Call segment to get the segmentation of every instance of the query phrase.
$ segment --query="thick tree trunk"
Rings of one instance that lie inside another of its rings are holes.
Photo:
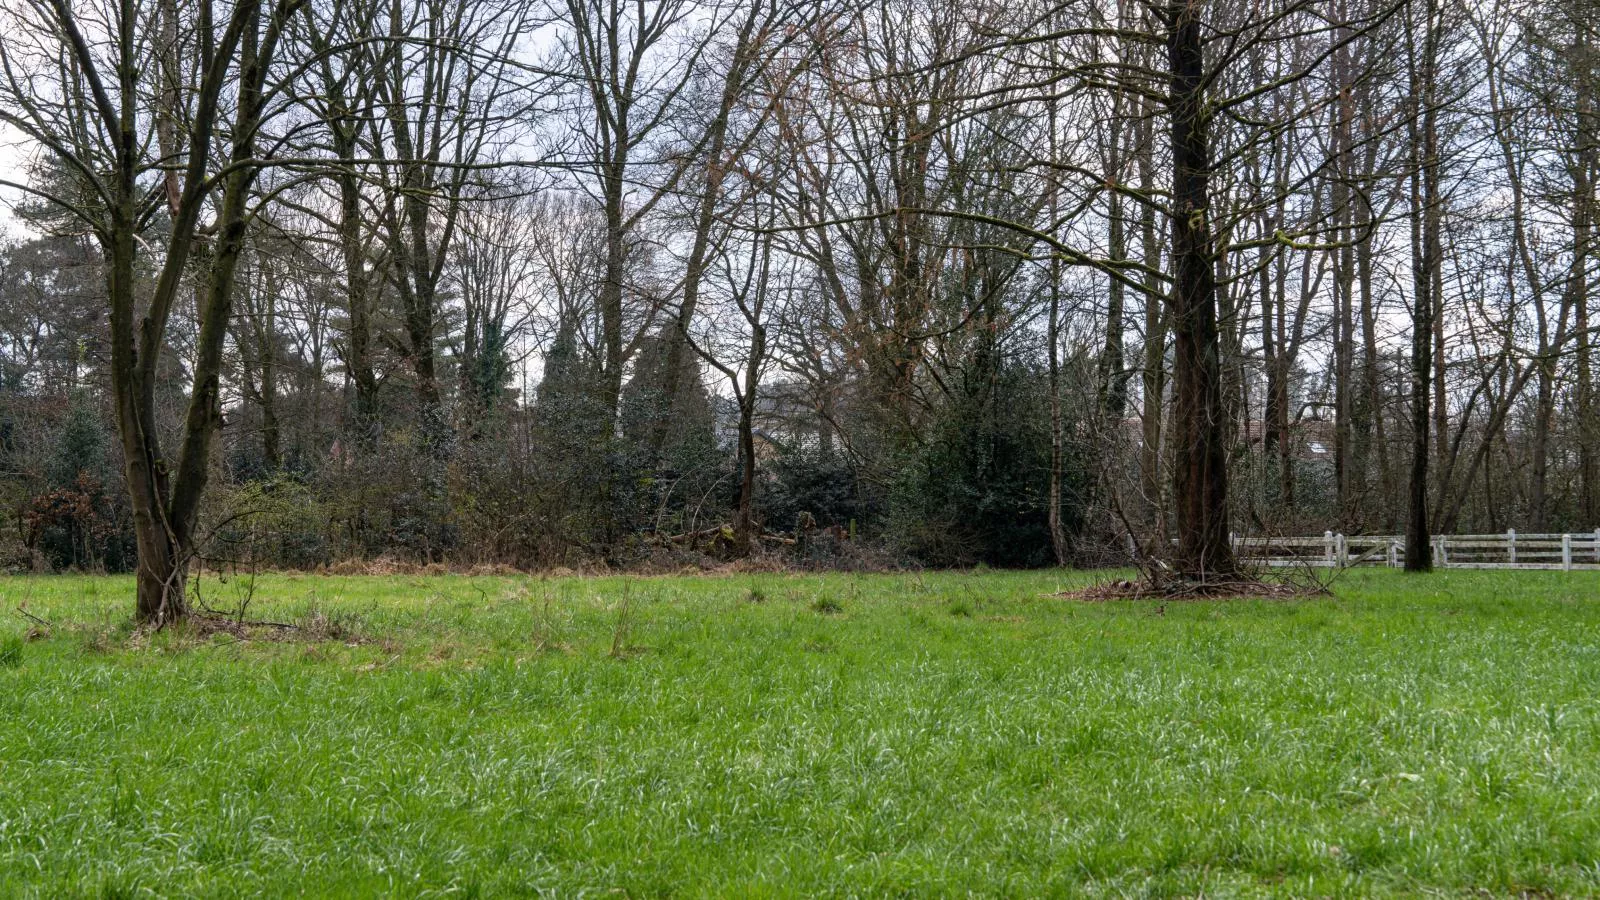
[[[1353,237],[1350,191],[1343,177],[1336,179],[1334,209],[1341,246],[1336,252],[1334,370],[1334,443],[1337,519],[1341,532],[1351,530],[1354,520],[1357,477],[1352,462],[1352,449],[1354,329],[1353,302],[1355,272],[1353,247],[1350,243]],[[1341,123],[1342,144],[1348,148],[1348,123]],[[1348,162],[1348,149],[1341,151],[1341,160]]]
[[[1572,279],[1576,340],[1576,398],[1580,500],[1579,506],[1585,525],[1600,521],[1600,416],[1596,410],[1594,378],[1592,368],[1592,339],[1590,335],[1589,295],[1586,269],[1591,227],[1586,218],[1587,213],[1578,213],[1579,221],[1575,233],[1576,246],[1580,248],[1574,258]]]
[[[1167,7],[1173,25],[1169,38],[1173,180],[1172,248],[1175,273],[1171,302],[1171,325],[1174,336],[1174,492],[1177,504],[1178,549],[1174,568],[1186,578],[1202,582],[1237,574],[1229,536],[1228,484],[1214,245],[1209,216],[1210,155],[1203,48],[1198,3],[1174,3]]]
[[[194,27],[212,41],[197,61],[198,84],[186,86],[185,152],[179,152],[176,131],[157,140],[163,166],[182,165],[182,178],[164,180],[172,221],[157,259],[158,275],[148,291],[141,290],[135,275],[149,186],[139,184],[139,174],[150,170],[137,113],[147,98],[141,89],[139,66],[143,63],[135,33],[140,24],[131,14],[122,16],[113,33],[98,33],[92,51],[69,8],[57,6],[54,27],[69,38],[61,44],[76,71],[92,82],[106,65],[115,65],[115,90],[96,85],[97,125],[87,116],[76,127],[104,129],[99,138],[114,157],[97,175],[106,206],[96,228],[104,257],[111,351],[112,392],[137,553],[135,618],[141,623],[162,626],[185,617],[184,577],[192,554],[196,520],[209,469],[209,451],[221,419],[219,396],[221,358],[229,323],[234,278],[248,220],[246,199],[254,179],[255,133],[261,121],[262,88],[279,33],[276,23],[263,34],[261,4],[243,0],[230,9],[226,24],[212,22],[212,7],[201,4]],[[193,382],[177,466],[170,468],[159,447],[155,394],[166,331],[176,301],[191,271],[204,273],[196,297],[200,329],[194,345]],[[213,154],[224,86],[234,86],[233,144],[218,195],[206,176]],[[213,242],[202,265],[194,263],[201,213],[215,209]],[[90,165],[58,146],[50,148],[81,170]],[[162,78],[158,89],[170,102],[173,80]],[[277,9],[284,16],[293,15],[297,7],[294,2]]]
[[[135,620],[159,626],[182,619],[187,613],[184,589],[185,565],[180,565],[172,531],[166,526],[167,468],[157,440],[153,388],[135,349],[133,315],[135,241],[132,227],[116,229],[107,249],[107,286],[112,318],[112,381],[120,440],[123,452],[125,485],[129,501],[137,552]]]
[[[741,410],[740,433],[741,480],[735,520],[735,552],[739,557],[748,556],[752,550],[754,538],[753,498],[755,479],[755,463],[753,429],[748,410]]]
[[[1595,180],[1600,164],[1600,136],[1597,132],[1593,93],[1596,86],[1592,81],[1578,89],[1577,128],[1580,148],[1573,166],[1573,252],[1569,277],[1569,287],[1576,328],[1576,424],[1579,464],[1579,505],[1585,528],[1600,523],[1600,412],[1597,408],[1592,356],[1594,343],[1589,331],[1591,319],[1589,308],[1590,281],[1588,270],[1593,254],[1595,207]],[[1580,59],[1587,59],[1590,49],[1587,33],[1579,28],[1574,55]]]
[[[747,556],[752,550],[755,538],[754,501],[756,466],[753,419],[756,396],[753,383],[747,382],[744,394],[740,399],[739,442],[740,487],[736,506],[735,527],[735,551],[738,556]],[[759,363],[749,366],[753,370]]]
[[[1405,570],[1424,573],[1432,569],[1432,552],[1428,513],[1428,476],[1431,441],[1430,389],[1434,370],[1437,271],[1440,259],[1437,135],[1434,89],[1434,69],[1437,26],[1434,0],[1427,0],[1425,7],[1425,34],[1420,71],[1413,67],[1413,113],[1410,125],[1410,163],[1413,296],[1411,379],[1412,448],[1406,540]]]
[[[435,342],[438,312],[437,271],[430,239],[433,233],[428,205],[422,194],[428,189],[417,165],[407,166],[405,195],[402,201],[405,220],[392,243],[399,269],[400,294],[405,306],[405,327],[408,340],[407,353],[415,381],[418,409],[418,424],[425,448],[436,464],[430,467],[429,477],[442,481],[442,473],[437,471],[447,456],[449,441],[449,424],[445,419],[437,373]]]
[[[759,536],[754,515],[754,493],[756,486],[756,468],[754,416],[759,393],[761,371],[767,354],[767,332],[762,322],[766,291],[770,274],[771,246],[770,237],[762,250],[761,272],[754,289],[754,300],[748,303],[742,298],[737,302],[751,329],[751,335],[742,388],[737,394],[740,412],[739,445],[741,479],[736,511],[735,532],[735,549],[740,556],[748,556]]]
[[[1431,302],[1428,291],[1418,291],[1413,298],[1413,321],[1411,393],[1413,443],[1408,493],[1405,570],[1415,572],[1425,572],[1431,569],[1431,536],[1428,523],[1428,478],[1431,420],[1429,410],[1431,359]]]
[[[1264,406],[1264,459],[1276,468],[1277,487],[1274,505],[1281,517],[1291,512],[1295,505],[1295,491],[1292,449],[1289,431],[1289,397],[1288,388],[1289,360],[1285,332],[1285,285],[1279,268],[1280,278],[1269,278],[1265,265],[1261,273],[1262,309],[1261,329],[1266,386]]]

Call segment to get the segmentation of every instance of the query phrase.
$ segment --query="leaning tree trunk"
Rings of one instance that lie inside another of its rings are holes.
[[[1229,539],[1227,471],[1214,246],[1209,217],[1210,156],[1203,49],[1198,4],[1182,2],[1167,6],[1173,24],[1168,42],[1171,77],[1171,137],[1173,168],[1172,248],[1175,276],[1170,302],[1175,355],[1174,364],[1173,439],[1176,456],[1173,475],[1178,543],[1175,569],[1182,577],[1199,582],[1231,577],[1238,572]]]
[[[116,229],[107,249],[107,287],[112,309],[112,382],[120,440],[123,452],[125,484],[129,500],[137,553],[135,619],[142,623],[164,625],[186,616],[183,570],[166,517],[167,469],[160,451],[154,417],[153,382],[135,349],[133,318],[135,239],[130,217],[126,227]]]

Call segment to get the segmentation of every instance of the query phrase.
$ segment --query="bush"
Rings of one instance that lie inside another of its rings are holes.
[[[981,379],[942,410],[929,442],[908,453],[892,486],[887,537],[921,562],[936,566],[983,564],[1008,567],[1032,567],[1054,561],[1048,522],[1051,450],[1047,382],[1041,374],[1019,364],[1003,364],[992,379]],[[1064,526],[1071,534],[1082,520],[1081,499],[1088,480],[1079,461],[1068,458],[1063,474],[1062,495]]]
[[[329,516],[327,509],[308,486],[285,474],[239,484],[218,497],[215,545],[201,549],[208,556],[269,567],[310,568],[327,563],[330,555],[326,533]]]
[[[869,499],[863,496],[854,466],[841,452],[825,449],[788,449],[767,465],[759,503],[762,514],[775,530],[792,529],[803,514],[809,514],[818,528],[836,526],[848,529],[853,524],[871,519],[876,511]]]
[[[72,485],[56,488],[33,499],[24,517],[27,547],[40,553],[53,569],[124,571],[132,567],[135,549],[130,525],[117,501],[105,491],[100,481],[88,472],[82,472]]]

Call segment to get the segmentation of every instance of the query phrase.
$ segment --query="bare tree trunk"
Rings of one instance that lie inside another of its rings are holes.
[[[1336,158],[1332,191],[1332,210],[1339,246],[1335,252],[1334,381],[1334,452],[1337,516],[1341,531],[1349,531],[1353,523],[1356,490],[1352,459],[1354,323],[1353,316],[1355,276],[1354,239],[1354,217],[1350,183],[1353,173],[1353,102],[1350,78],[1349,49],[1345,48],[1335,55],[1334,73],[1340,91],[1334,131]]]
[[[746,368],[744,389],[740,398],[739,446],[741,479],[735,519],[735,548],[739,556],[747,556],[751,551],[755,537],[754,500],[756,465],[753,418],[755,410],[760,369],[765,355],[765,328],[757,321],[753,321],[751,349]]]
[[[166,521],[167,469],[159,444],[154,412],[153,367],[142,365],[135,345],[134,294],[135,230],[132,223],[134,187],[131,172],[121,183],[123,208],[115,213],[114,227],[106,249],[107,290],[111,303],[112,359],[112,384],[124,465],[124,476],[132,516],[137,553],[135,619],[160,625],[183,618],[187,612],[182,573],[177,561],[179,554]],[[133,134],[125,135],[131,144]]]
[[[343,283],[349,327],[346,366],[355,388],[354,412],[356,432],[368,448],[375,442],[378,384],[372,361],[371,342],[371,306],[367,258],[363,245],[359,186],[354,172],[340,171],[336,177],[340,195],[339,241],[343,268]],[[336,147],[336,153],[354,155],[354,140]]]
[[[1436,272],[1440,265],[1438,165],[1435,83],[1437,29],[1435,0],[1425,0],[1425,31],[1420,64],[1412,62],[1412,116],[1409,124],[1410,142],[1411,227],[1413,268],[1413,297],[1411,387],[1413,440],[1406,539],[1405,570],[1424,573],[1432,569],[1432,551],[1428,517],[1428,472],[1431,449],[1430,382],[1434,367]]]
[[[1278,389],[1280,379],[1277,344],[1275,340],[1273,291],[1268,256],[1272,251],[1264,248],[1258,261],[1260,268],[1258,279],[1260,317],[1259,325],[1265,383],[1263,410],[1262,458],[1264,466],[1271,466],[1287,436],[1279,429],[1279,418],[1282,410]],[[1282,502],[1280,497],[1274,506]]]
[[[1149,523],[1156,540],[1164,542],[1167,532],[1166,505],[1164,501],[1163,454],[1163,417],[1165,404],[1167,324],[1166,310],[1153,274],[1146,277],[1144,325],[1144,348],[1141,376],[1141,444],[1140,461],[1141,489],[1149,510]],[[1144,262],[1149,272],[1160,271],[1162,260],[1154,207],[1146,204],[1142,210],[1141,223]],[[1155,167],[1153,157],[1153,130],[1146,115],[1138,161],[1140,190],[1147,193],[1155,188]]]
[[[1210,156],[1203,44],[1197,3],[1168,4],[1171,27],[1168,46],[1172,83],[1170,104],[1173,171],[1172,249],[1175,273],[1171,302],[1175,357],[1174,378],[1174,440],[1176,456],[1172,485],[1177,503],[1178,550],[1174,568],[1185,577],[1199,581],[1232,576],[1236,570],[1228,528],[1227,470],[1214,245],[1209,213]]]
[[[1105,430],[1117,427],[1123,417],[1126,405],[1125,354],[1124,340],[1125,286],[1119,278],[1109,278],[1108,299],[1103,348],[1098,363],[1099,410]],[[1108,249],[1112,259],[1123,260],[1127,254],[1122,197],[1114,191],[1109,198],[1108,225]],[[1114,159],[1120,159],[1120,136],[1118,142]]]
[[[255,324],[259,373],[258,402],[262,417],[262,442],[263,462],[267,471],[275,473],[282,467],[281,442],[281,426],[277,412],[278,379],[277,366],[277,278],[269,267],[263,282],[264,290],[261,298],[262,308]]]
[[[1575,396],[1579,465],[1580,508],[1586,528],[1600,523],[1600,412],[1597,408],[1589,307],[1590,284],[1588,270],[1593,254],[1595,208],[1595,180],[1600,171],[1600,124],[1596,120],[1594,93],[1600,87],[1591,76],[1577,90],[1576,118],[1578,151],[1573,162],[1573,249],[1568,286],[1575,318],[1576,340]],[[1587,62],[1592,52],[1588,33],[1581,27],[1576,30],[1574,58]]]
[[[1531,480],[1529,504],[1530,522],[1533,531],[1542,532],[1546,529],[1548,517],[1549,444],[1555,405],[1554,360],[1546,356],[1535,363],[1539,366],[1534,427],[1529,449],[1531,468]]]
[[[355,110],[364,110],[372,95],[377,74],[368,66],[358,66],[354,72],[335,72],[329,42],[342,38],[337,29],[342,23],[335,18],[324,28],[307,29],[311,47],[318,56],[317,76],[335,167],[330,176],[338,191],[337,233],[345,311],[348,318],[346,345],[339,352],[355,392],[351,431],[362,446],[369,450],[376,444],[378,409],[377,403],[378,383],[372,360],[371,288],[375,275],[367,270],[371,261],[365,243],[361,185],[357,159],[364,123]],[[378,5],[374,3],[347,25],[353,31],[372,28],[378,14]],[[362,61],[370,63],[373,57],[368,54]]]
[[[1050,302],[1047,327],[1048,386],[1050,392],[1051,446],[1047,519],[1054,559],[1058,566],[1066,566],[1069,555],[1069,547],[1063,523],[1061,494],[1063,486],[1064,442],[1060,370],[1060,337],[1062,265],[1058,254],[1052,253],[1049,269],[1049,290]],[[1053,98],[1048,107],[1049,149],[1052,164],[1059,161],[1059,102]],[[1058,178],[1052,168],[1049,204],[1051,227],[1059,220],[1060,190]],[[1052,64],[1055,64],[1055,44],[1051,43]]]
[[[1592,239],[1592,190],[1586,174],[1577,186],[1574,215],[1574,234],[1575,248],[1570,276],[1576,335],[1576,381],[1575,390],[1580,479],[1580,508],[1586,526],[1600,520],[1600,419],[1597,415],[1595,397],[1596,388],[1592,366],[1593,343],[1590,333],[1588,263],[1590,255],[1588,249]],[[1584,168],[1592,168],[1592,164],[1586,163]]]
[[[1051,427],[1051,452],[1048,509],[1048,524],[1054,557],[1057,565],[1067,565],[1069,549],[1062,519],[1061,495],[1063,484],[1064,444],[1060,373],[1061,264],[1059,259],[1053,256],[1050,268],[1050,305],[1047,332]]]
[[[1369,234],[1359,242],[1357,255],[1360,287],[1360,316],[1362,325],[1364,354],[1363,382],[1371,433],[1371,454],[1376,460],[1382,504],[1383,531],[1394,531],[1397,489],[1387,439],[1387,430],[1380,372],[1380,359],[1377,344],[1377,320],[1373,297],[1372,241]],[[1370,227],[1371,211],[1363,205],[1364,214],[1362,228],[1364,234]]]
[[[606,408],[614,423],[619,412],[624,360],[623,331],[622,324],[628,232],[624,222],[625,162],[612,161],[606,167],[603,191],[606,242],[603,275],[599,299],[601,318],[603,359],[603,397]]]

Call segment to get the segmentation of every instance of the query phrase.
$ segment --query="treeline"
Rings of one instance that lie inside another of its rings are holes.
[[[1589,302],[1600,143],[1596,0],[1254,0],[1248,3],[691,0],[2,0],[0,115],[26,161],[7,180],[21,232],[0,256],[0,468],[16,566],[139,568],[142,615],[181,611],[183,573],[199,558],[299,567],[369,557],[533,567],[783,552],[819,559],[868,547],[927,564],[1094,562],[1176,540],[1175,567],[1197,577],[1232,571],[1227,532],[1542,530],[1600,525],[1600,429]]]

